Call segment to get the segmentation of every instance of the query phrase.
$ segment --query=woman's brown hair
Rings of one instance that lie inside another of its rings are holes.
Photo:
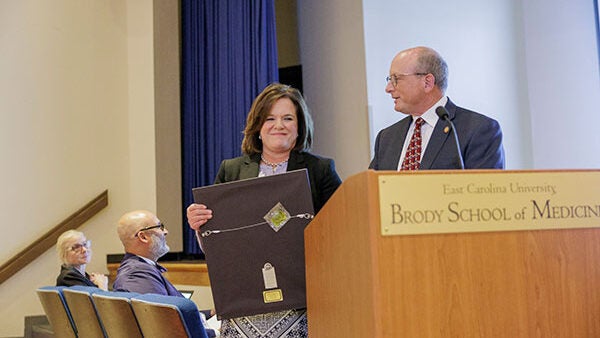
[[[277,83],[272,83],[265,88],[255,99],[248,114],[242,144],[242,153],[249,155],[262,153],[263,144],[260,138],[260,131],[269,114],[271,109],[275,102],[282,98],[287,98],[292,101],[296,109],[296,116],[298,123],[298,136],[293,150],[300,151],[305,151],[309,150],[312,144],[313,134],[313,122],[307,106],[300,92],[296,89],[290,86]]]

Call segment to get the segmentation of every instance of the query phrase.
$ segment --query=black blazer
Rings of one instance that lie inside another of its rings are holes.
[[[455,125],[459,141],[465,169],[503,169],[505,163],[501,129],[497,121],[483,115],[457,106],[448,99],[446,106],[450,119]],[[368,168],[378,170],[397,170],[402,148],[413,118],[409,116],[400,121],[380,131],[377,136],[375,144],[374,156]],[[420,169],[460,169],[455,142],[452,131],[448,132],[443,131],[448,124],[444,121],[439,119],[435,126],[420,165]]]
[[[306,168],[308,172],[315,213],[317,213],[340,185],[341,181],[335,169],[334,160],[317,156],[306,152],[300,152],[292,151],[289,157],[287,171],[291,171]],[[214,183],[216,184],[257,177],[259,173],[260,154],[256,154],[251,156],[247,155],[222,161]]]
[[[90,277],[86,272],[84,277],[78,270],[73,267],[68,267],[62,264],[61,271],[59,275],[56,280],[56,286],[72,286],[76,285],[91,286],[98,287],[88,278]]]

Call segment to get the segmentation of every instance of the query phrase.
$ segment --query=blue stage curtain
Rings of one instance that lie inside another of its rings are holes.
[[[201,253],[194,236],[187,222],[185,210],[193,201],[192,188],[212,184],[222,160],[240,155],[246,116],[255,97],[270,83],[278,80],[276,33],[274,0],[183,0],[181,9],[182,35],[182,127],[182,188],[184,239],[184,253],[189,254]]]

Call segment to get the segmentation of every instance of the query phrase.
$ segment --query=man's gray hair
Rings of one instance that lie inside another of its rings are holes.
[[[448,68],[447,64],[440,54],[434,50],[429,48],[423,48],[419,50],[419,55],[417,59],[418,66],[417,72],[422,73],[431,73],[435,78],[435,83],[440,89],[444,94],[446,90],[448,85]]]

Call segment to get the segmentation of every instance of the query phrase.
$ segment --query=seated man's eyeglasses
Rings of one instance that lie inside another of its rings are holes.
[[[76,251],[82,251],[83,248],[89,250],[91,246],[91,242],[90,240],[86,240],[85,242],[75,244],[69,248],[71,249],[69,250]]]
[[[159,223],[159,224],[151,226],[148,226],[141,229],[137,231],[134,237],[137,237],[139,233],[140,232],[149,230],[153,229],[160,228],[161,231],[164,231],[165,227],[165,226],[163,223]]]

